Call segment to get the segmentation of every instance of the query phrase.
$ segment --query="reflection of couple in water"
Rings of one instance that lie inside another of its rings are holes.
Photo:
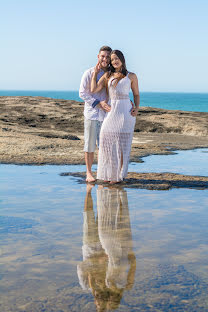
[[[136,261],[132,245],[132,238],[128,206],[127,193],[123,189],[113,188],[106,188],[99,186],[97,192],[97,217],[95,218],[93,207],[93,202],[91,194],[92,185],[87,185],[87,191],[84,210],[83,241],[83,262],[77,266],[77,270],[80,284],[82,288],[91,291],[95,299],[95,303],[98,311],[106,311],[115,309],[119,306],[124,290],[129,289],[133,286],[136,266]]]

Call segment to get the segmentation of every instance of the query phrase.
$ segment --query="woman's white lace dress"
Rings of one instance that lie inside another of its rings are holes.
[[[132,108],[129,96],[129,92],[131,87],[131,81],[127,75],[117,83],[116,88],[113,84],[117,81],[112,77],[110,78],[108,83],[109,95],[109,104],[111,107],[111,111],[106,116],[102,125],[100,135],[99,154],[98,163],[97,178],[101,180],[112,181],[122,181],[126,177],[128,170],[128,166],[135,123],[136,118],[132,116],[130,112]]]

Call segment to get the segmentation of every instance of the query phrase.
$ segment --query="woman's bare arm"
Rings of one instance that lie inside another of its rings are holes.
[[[97,79],[97,74],[99,73],[100,67],[98,63],[95,67],[95,69],[92,76],[91,83],[91,91],[92,93],[96,93],[102,90],[105,86],[106,74],[105,74],[100,78],[98,82],[96,81]]]
[[[130,72],[129,77],[131,81],[131,88],[133,93],[135,108],[133,108],[131,112],[132,116],[136,116],[138,112],[140,101],[139,88],[138,84],[138,80],[136,74],[132,73],[131,74]]]

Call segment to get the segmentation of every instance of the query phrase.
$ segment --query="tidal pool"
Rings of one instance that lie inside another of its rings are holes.
[[[114,187],[88,186],[84,184],[79,184],[76,178],[59,176],[61,172],[83,171],[84,166],[28,166],[0,165],[1,178],[0,185],[0,233],[1,237],[0,252],[0,311],[5,312],[36,311],[40,312],[83,311],[173,311],[208,311],[208,190],[178,189],[167,191],[153,191],[141,189],[129,189]],[[188,174],[208,175],[206,161],[201,160],[208,150],[201,150],[181,152],[176,155],[147,157],[140,172],[148,171],[152,157],[158,157],[157,170],[169,159],[169,172],[174,167],[181,168]],[[190,167],[188,159],[193,152],[197,164],[197,153],[199,165]],[[137,166],[139,169],[140,164],[130,164],[130,171]],[[178,169],[177,173],[185,173]]]
[[[193,175],[208,176],[208,149],[204,148],[199,149],[180,151],[176,151],[171,155],[153,155],[143,158],[144,163],[131,163],[129,170],[132,172],[164,172],[178,173],[188,175]]]

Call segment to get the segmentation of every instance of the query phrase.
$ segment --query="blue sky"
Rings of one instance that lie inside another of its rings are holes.
[[[78,0],[74,1],[70,0],[0,0],[0,36],[1,40],[0,57],[1,70],[0,81],[0,90],[77,90],[84,70],[95,65],[99,48],[103,45],[109,45],[114,49],[122,50],[126,58],[127,68],[137,74],[141,91],[202,92],[208,92],[208,42],[207,38],[208,30],[208,21],[207,17],[208,5],[208,0],[162,0],[132,0],[126,1],[118,0],[110,1]]]

